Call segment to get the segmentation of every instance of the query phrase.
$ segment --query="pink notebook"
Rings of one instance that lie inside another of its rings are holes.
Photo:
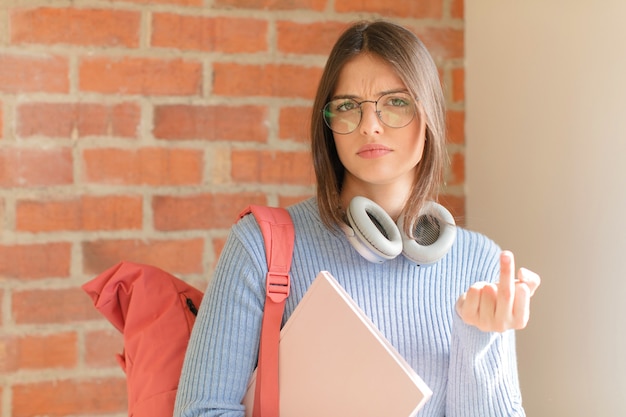
[[[280,417],[344,417],[348,416],[371,417],[408,417],[416,415],[433,393],[429,388],[367,317],[330,273],[322,271],[318,275],[301,301],[281,331],[279,359],[280,403]],[[254,399],[255,381],[254,373],[243,403],[246,407],[246,416],[251,417]]]

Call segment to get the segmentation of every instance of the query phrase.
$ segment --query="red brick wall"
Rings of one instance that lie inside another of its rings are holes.
[[[350,22],[362,18],[388,17],[413,29],[427,44],[439,65],[449,105],[451,167],[447,175],[446,200],[456,214],[463,217],[464,151],[463,0],[390,1],[386,0],[86,0],[70,2],[3,0],[0,10],[0,417],[125,415],[125,380],[113,357],[121,347],[121,337],[99,315],[79,286],[122,258],[155,264],[203,288],[211,273],[228,229],[239,210],[250,203],[287,205],[313,194],[313,177],[309,161],[307,139],[308,111],[325,58],[337,34]]]

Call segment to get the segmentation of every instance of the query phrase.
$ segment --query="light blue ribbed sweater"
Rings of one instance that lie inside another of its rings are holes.
[[[419,417],[464,417],[523,416],[517,371],[514,332],[486,333],[463,323],[455,312],[456,299],[476,281],[498,281],[500,248],[492,241],[477,233],[458,228],[456,242],[444,258],[432,266],[418,267],[402,256],[381,264],[373,264],[362,258],[351,246],[342,232],[333,232],[322,224],[315,198],[288,208],[295,226],[296,237],[292,267],[292,286],[285,310],[285,322],[319,271],[328,269],[433,391],[433,396],[419,413]],[[247,216],[233,226],[200,309],[187,352],[179,386],[175,411],[175,417],[199,417],[218,416],[243,417],[244,411],[241,401],[257,360],[260,327],[265,296],[265,276],[267,268],[262,236],[253,216]]]

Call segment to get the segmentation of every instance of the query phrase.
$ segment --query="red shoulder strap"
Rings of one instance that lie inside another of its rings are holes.
[[[279,409],[278,353],[280,330],[286,299],[290,290],[290,279],[289,272],[291,264],[295,234],[294,227],[290,216],[286,209],[272,207],[251,205],[240,214],[240,218],[250,213],[254,215],[261,229],[263,235],[268,267],[266,278],[266,297],[262,324],[257,373],[253,417],[279,417]]]

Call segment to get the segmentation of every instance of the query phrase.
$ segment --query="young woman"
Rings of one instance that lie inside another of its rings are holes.
[[[436,200],[446,159],[444,100],[436,67],[422,43],[407,29],[383,21],[354,24],[340,37],[330,55],[319,86],[312,113],[312,152],[318,184],[317,197],[288,208],[295,225],[296,237],[292,267],[292,285],[283,320],[287,320],[319,271],[329,270],[434,392],[419,416],[475,417],[524,415],[517,375],[514,329],[523,328],[527,324],[530,298],[539,284],[539,276],[522,268],[515,277],[513,255],[478,233],[454,227],[438,215],[419,217],[429,202]],[[260,326],[265,296],[264,278],[267,268],[262,237],[253,216],[247,216],[233,227],[204,300],[192,334],[179,387],[175,415],[184,417],[201,416],[244,416],[242,400],[257,360]],[[426,218],[454,237],[434,259],[422,260],[420,254],[411,249],[421,237],[417,218]],[[358,214],[364,211],[371,226],[388,234],[402,233],[402,254],[385,252],[386,239],[371,243],[352,236],[359,227]],[[385,213],[398,225],[385,223]]]

